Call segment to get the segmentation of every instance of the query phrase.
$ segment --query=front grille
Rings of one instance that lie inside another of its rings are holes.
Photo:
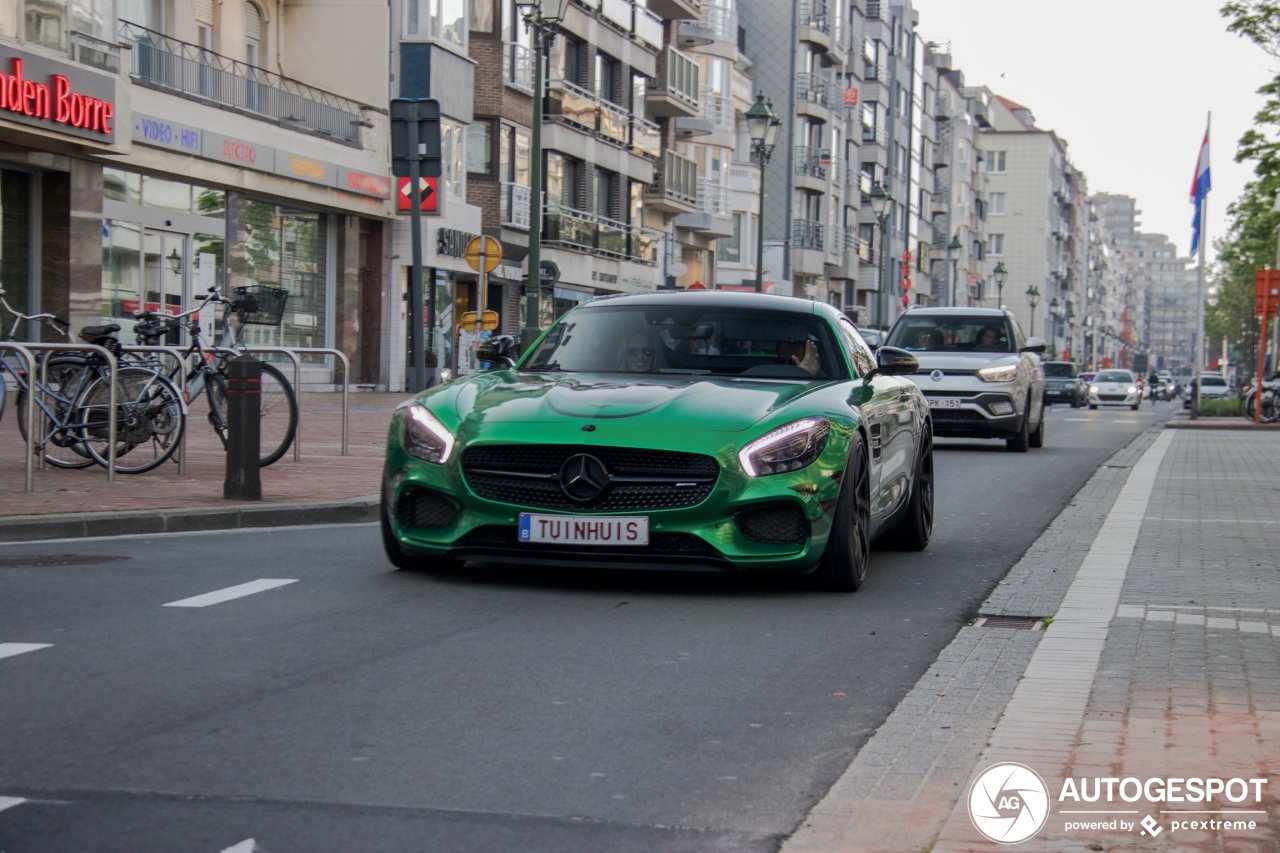
[[[466,448],[461,459],[462,471],[471,489],[482,498],[523,506],[557,510],[588,510],[595,512],[650,510],[691,507],[704,500],[715,486],[719,472],[718,462],[713,457],[691,453],[642,449],[572,445],[484,445]],[[578,454],[588,454],[601,461],[608,476],[607,484],[598,496],[589,500],[574,500],[561,488],[560,473],[565,461]]]
[[[1129,398],[1124,394],[1096,394],[1097,399],[1103,402],[1124,402]]]
[[[802,508],[796,503],[788,501],[770,504],[742,512],[735,516],[735,523],[744,536],[754,541],[766,544],[782,544],[801,545],[808,539],[809,525]]]
[[[987,419],[983,415],[976,411],[963,409],[948,409],[934,408],[929,411],[935,423],[941,422],[962,421],[984,421]]]

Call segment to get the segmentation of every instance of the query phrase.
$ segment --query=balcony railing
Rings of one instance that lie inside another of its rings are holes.
[[[712,31],[719,40],[736,43],[737,39],[737,14],[734,6],[713,2],[709,2],[703,6],[701,21],[704,27]]]
[[[606,100],[602,100],[600,103],[599,122],[597,130],[599,136],[625,146],[629,141],[630,115],[629,111]]]
[[[800,0],[798,12],[798,22],[800,26],[804,26],[819,30],[825,33],[830,33],[830,18],[825,0]]]
[[[599,104],[594,95],[570,82],[562,80],[552,80],[548,90],[548,118],[559,119],[573,124],[592,133],[597,129],[599,121]]]
[[[723,130],[732,130],[734,126],[734,113],[732,101],[728,96],[716,92],[709,88],[704,88],[702,93],[700,113],[701,117],[709,121],[715,128]]]
[[[528,94],[532,95],[534,82],[533,54],[531,49],[518,43],[508,42],[504,44],[503,59],[503,78],[506,84]]]
[[[794,154],[794,166],[795,174],[821,179],[825,179],[827,174],[827,167],[822,160],[822,149],[803,146],[796,146]]]
[[[728,187],[718,182],[703,178],[697,181],[697,205],[700,212],[722,217],[730,215],[729,196]]]
[[[671,47],[667,47],[662,54],[657,76],[648,83],[647,88],[649,92],[661,92],[676,100],[683,102],[695,111],[699,108],[700,70],[697,63],[681,52]]]
[[[649,160],[653,161],[657,160],[661,153],[661,130],[658,125],[636,115],[631,115],[631,145],[632,153]]]
[[[130,76],[137,81],[266,118],[272,119],[351,143],[358,143],[362,109],[360,104],[257,67],[236,61],[195,45],[179,41],[132,23],[122,21],[118,34],[120,41],[130,47]]]
[[[821,222],[799,219],[795,219],[793,223],[793,244],[796,248],[822,251],[824,247],[824,241],[823,237],[824,227]]]
[[[528,230],[530,226],[530,212],[529,207],[531,191],[528,186],[503,181],[501,185],[501,219],[503,224],[512,227],[523,230]]]
[[[650,265],[656,264],[658,246],[662,233],[637,227],[589,212],[559,206],[547,208],[542,242],[613,256]]]
[[[796,97],[801,100],[826,106],[829,105],[829,83],[815,74],[803,72],[796,75]]]
[[[643,4],[625,0],[601,0],[599,8],[605,23],[624,33],[634,36],[638,40],[656,49],[663,44],[661,19],[649,11]]]
[[[879,126],[871,127],[864,125],[862,127],[862,142],[873,142],[882,147],[887,147],[887,136],[884,128]]]
[[[835,158],[831,160],[830,169],[832,176],[833,184],[838,187],[845,185],[849,178],[849,171],[845,161],[841,158]]]
[[[654,182],[645,189],[645,195],[666,198],[696,208],[698,197],[698,171],[696,162],[669,151],[663,151],[661,164],[655,171]]]

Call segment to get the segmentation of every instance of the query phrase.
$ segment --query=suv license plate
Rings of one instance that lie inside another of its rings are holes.
[[[615,546],[644,546],[649,544],[648,518],[644,516],[625,517],[613,516],[577,516],[523,513],[519,517],[519,541],[523,543],[544,543],[570,545]]]
[[[949,398],[927,397],[929,409],[960,409],[962,405],[960,398]]]

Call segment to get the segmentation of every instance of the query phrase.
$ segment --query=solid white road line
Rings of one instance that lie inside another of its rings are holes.
[[[165,604],[164,607],[205,607],[276,588],[296,582],[298,579],[261,579],[254,581],[193,597]]]
[[[0,658],[8,657],[45,648],[51,647],[51,644],[13,643],[0,643]]]

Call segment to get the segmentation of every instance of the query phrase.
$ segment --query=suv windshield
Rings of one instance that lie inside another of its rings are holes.
[[[610,372],[653,375],[682,374],[798,379],[847,378],[844,360],[839,356],[831,327],[815,315],[752,309],[728,309],[717,306],[693,306],[687,305],[588,305],[568,313],[555,324],[537,348],[519,363],[521,371]]]
[[[1012,352],[1012,338],[1004,318],[985,315],[912,316],[909,312],[896,323],[885,342],[887,345],[914,351],[927,350],[962,352],[972,351],[985,352]]]
[[[1111,371],[1109,372],[1100,372],[1095,378],[1095,382],[1100,383],[1132,383],[1134,380],[1132,375],[1125,371]]]
[[[1075,366],[1071,364],[1061,363],[1048,363],[1044,364],[1045,377],[1052,377],[1073,378],[1075,375]]]

